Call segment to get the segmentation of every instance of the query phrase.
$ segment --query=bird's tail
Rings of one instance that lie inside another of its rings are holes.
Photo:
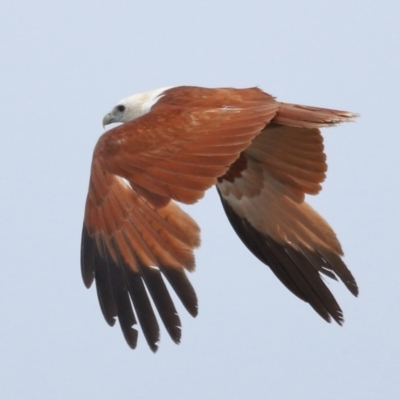
[[[350,112],[344,111],[321,108],[284,103],[280,103],[279,110],[273,121],[278,124],[307,128],[315,128],[331,126],[343,122],[350,121],[358,116],[358,114]]]

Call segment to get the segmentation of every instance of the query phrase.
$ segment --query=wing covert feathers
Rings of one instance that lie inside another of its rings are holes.
[[[196,317],[198,309],[196,294],[185,273],[195,268],[194,250],[200,243],[200,229],[194,220],[177,205],[175,201],[191,204],[203,197],[205,190],[216,184],[226,214],[238,236],[252,253],[270,268],[288,289],[308,303],[327,321],[332,318],[340,324],[344,321],[341,309],[322,279],[321,274],[334,279],[338,276],[354,295],[358,293],[356,282],[342,260],[343,252],[334,232],[325,220],[303,201],[306,194],[317,194],[325,177],[327,166],[319,127],[332,125],[356,117],[353,113],[276,102],[274,98],[258,89],[210,89],[194,87],[180,87],[165,90],[148,113],[108,131],[99,139],[94,152],[82,234],[81,267],[84,284],[88,287],[95,281],[101,311],[108,324],[112,326],[117,318],[128,345],[134,349],[138,343],[138,323],[151,350],[156,352],[161,332],[154,308],[172,340],[178,344],[181,337],[181,322],[165,281],[166,280],[189,313]]]
[[[140,193],[155,205],[162,199],[172,199],[189,204],[196,202],[204,195],[204,191],[216,183],[217,177],[222,176],[232,164],[277,112],[277,103],[265,94],[263,100],[258,100],[259,93],[256,100],[232,100],[228,103],[218,102],[210,105],[207,97],[201,101],[196,96],[189,105],[183,107],[179,104],[158,103],[152,112],[130,122],[116,127],[101,137],[95,149],[95,156],[101,158],[105,169],[111,173],[123,177],[129,181],[133,189]],[[224,101],[229,101],[225,94]]]

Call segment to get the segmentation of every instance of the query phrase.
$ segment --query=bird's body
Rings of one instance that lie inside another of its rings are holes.
[[[252,253],[270,268],[288,289],[308,303],[327,321],[332,318],[340,324],[343,320],[341,309],[321,278],[321,273],[335,279],[337,275],[354,295],[358,292],[356,282],[342,260],[342,250],[335,234],[326,221],[304,202],[305,194],[318,194],[327,169],[319,127],[330,126],[355,117],[353,113],[281,103],[259,89],[177,87],[161,89],[129,97],[118,103],[102,123],[122,122],[123,124],[105,133],[99,140],[94,151],[82,238],[82,275],[87,288],[95,279],[101,309],[107,322],[112,326],[117,316],[128,344],[134,349],[137,339],[137,330],[133,327],[138,319],[148,343],[154,352],[158,347],[159,327],[148,296],[148,291],[171,338],[178,343],[180,339],[180,320],[162,277],[166,278],[191,315],[197,315],[197,297],[184,272],[193,270],[195,264],[193,251],[200,243],[200,229],[194,220],[175,203],[193,204],[202,197],[207,189],[216,184],[226,214],[237,234]]]

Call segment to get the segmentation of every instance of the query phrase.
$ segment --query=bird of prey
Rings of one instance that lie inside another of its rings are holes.
[[[159,325],[149,296],[173,342],[180,343],[181,322],[164,280],[168,281],[183,305],[193,317],[199,311],[196,294],[185,273],[195,268],[194,249],[200,245],[200,230],[197,224],[177,203],[192,204],[198,201],[211,186],[216,187],[226,214],[233,228],[243,243],[262,263],[266,264],[290,291],[309,304],[323,319],[343,324],[342,310],[322,279],[322,275],[342,281],[353,295],[359,294],[356,281],[342,259],[342,248],[332,228],[305,200],[305,194],[314,195],[320,191],[327,167],[320,128],[351,120],[357,115],[349,112],[283,103],[258,88],[235,89],[181,86],[160,89],[127,97],[118,103],[103,119],[103,124],[122,123],[101,136],[94,150],[89,187],[84,216],[81,250],[81,267],[84,284],[88,287],[95,281],[101,310],[108,324],[113,325],[117,317],[127,343],[132,348],[136,347],[138,335],[136,324],[140,325],[151,351],[157,351],[160,336]]]

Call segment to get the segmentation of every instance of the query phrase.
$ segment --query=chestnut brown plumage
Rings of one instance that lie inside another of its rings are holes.
[[[267,265],[289,290],[308,303],[328,322],[332,318],[340,324],[344,321],[342,311],[321,277],[321,273],[333,279],[340,278],[355,296],[358,292],[356,282],[342,259],[343,252],[334,232],[325,220],[304,201],[305,194],[318,194],[327,169],[322,137],[318,128],[349,120],[357,115],[348,112],[281,103],[257,88],[243,89],[224,88],[175,87],[132,96],[120,102],[104,119],[104,123],[124,122],[101,136],[94,151],[82,236],[81,262],[83,281],[88,288],[95,279],[100,306],[106,321],[113,326],[117,317],[128,345],[135,349],[138,333],[135,326],[138,322],[151,349],[157,351],[159,336],[159,326],[150,301],[150,296],[166,329],[174,342],[179,343],[181,335],[181,322],[163,278],[167,280],[192,317],[197,315],[197,298],[184,270],[192,271],[195,264],[193,251],[200,243],[200,229],[194,220],[177,205],[176,201],[188,204],[197,202],[211,186],[216,185],[226,214],[234,229],[247,248],[261,261]]]

